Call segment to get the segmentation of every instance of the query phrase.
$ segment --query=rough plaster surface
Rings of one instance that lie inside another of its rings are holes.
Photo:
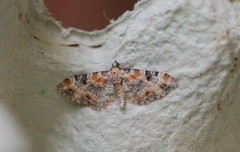
[[[21,143],[22,132],[28,138],[24,138],[33,148],[29,151],[40,152],[61,152],[94,151],[98,152],[127,151],[131,152],[160,151],[174,152],[178,151],[209,152],[236,152],[240,150],[240,107],[239,60],[240,55],[239,50],[240,31],[239,26],[239,13],[240,5],[239,1],[217,0],[200,1],[190,0],[142,0],[138,2],[132,12],[127,12],[102,31],[88,32],[75,29],[64,29],[49,16],[41,0],[9,0],[0,2],[0,28],[0,70],[0,91],[1,103],[8,107],[8,113],[14,116],[23,131],[19,134],[16,129],[10,127],[9,131],[14,134],[10,137],[15,139],[13,144],[6,144],[5,148],[13,148],[25,150]],[[147,106],[136,106],[127,102],[126,109],[121,110],[117,102],[107,112],[96,112],[88,108],[76,105],[56,92],[56,85],[65,78],[77,73],[88,73],[103,70],[108,70],[115,59],[121,63],[122,67],[166,71],[178,80],[179,87],[166,97]],[[5,123],[4,118],[0,117],[1,127],[12,123]],[[6,140],[1,134],[0,141],[10,142],[12,140]],[[6,112],[0,108],[0,112]]]

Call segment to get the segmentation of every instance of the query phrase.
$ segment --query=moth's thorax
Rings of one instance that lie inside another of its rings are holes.
[[[112,68],[111,71],[111,75],[113,79],[115,78],[119,78],[121,75],[121,69],[117,67],[116,68]]]

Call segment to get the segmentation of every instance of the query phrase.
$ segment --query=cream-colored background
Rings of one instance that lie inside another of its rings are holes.
[[[79,152],[90,151],[103,152],[122,151],[136,152],[143,151],[184,152],[188,151],[195,152],[236,152],[240,150],[240,105],[239,62],[240,58],[239,47],[240,34],[239,29],[239,12],[240,6],[239,1],[217,0],[202,1],[198,0],[142,0],[137,3],[133,11],[124,13],[120,18],[103,30],[89,33],[76,29],[64,29],[49,16],[41,0],[9,0],[0,2],[0,53],[0,95],[1,99],[0,118],[0,151],[26,151],[29,147],[31,152]],[[89,108],[75,105],[56,91],[56,85],[65,78],[73,74],[87,73],[110,69],[111,65],[115,59],[125,68],[135,68],[153,70],[166,71],[178,80],[179,87],[166,97],[147,106],[135,106],[128,102],[125,110],[121,110],[117,102],[107,112],[95,112]],[[79,44],[79,47],[69,47],[68,44]]]

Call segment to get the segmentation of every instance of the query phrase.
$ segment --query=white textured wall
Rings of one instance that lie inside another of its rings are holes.
[[[101,152],[124,151],[135,152],[156,151],[171,152],[175,151],[184,152],[188,151],[195,152],[240,152],[240,105],[239,62],[240,58],[239,45],[240,40],[239,15],[240,5],[239,1],[217,0],[142,0],[138,2],[132,12],[127,12],[116,21],[103,30],[90,33],[74,29],[64,29],[55,23],[47,14],[41,0],[19,1],[9,0],[0,2],[0,84],[0,95],[2,103],[8,107],[10,112],[15,118],[25,134],[33,152],[63,152],[92,151]],[[179,87],[163,99],[146,106],[135,106],[128,102],[125,110],[121,110],[117,102],[108,111],[102,112],[97,112],[85,107],[77,106],[56,91],[56,85],[65,78],[77,73],[88,73],[103,70],[108,70],[115,59],[125,68],[135,68],[153,70],[166,71],[178,80]],[[9,147],[18,147],[25,149],[17,142]],[[69,47],[68,44],[79,44],[79,47]],[[0,135],[0,141],[4,141],[5,135]],[[5,125],[4,121],[0,116],[1,125]],[[22,136],[15,132],[13,136]]]

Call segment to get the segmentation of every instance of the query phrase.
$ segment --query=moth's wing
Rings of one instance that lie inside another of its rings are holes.
[[[63,94],[69,98],[73,101],[80,104],[89,106],[93,109],[99,111],[103,109],[106,109],[108,105],[115,101],[114,88],[110,75],[109,71],[102,71],[100,72],[96,72],[91,74],[77,75],[74,76],[66,79],[64,81],[57,85],[59,92]]]
[[[131,101],[135,104],[142,105],[148,104],[158,99],[160,99],[164,97],[177,87],[177,84],[176,79],[167,74],[167,73],[155,71],[151,71],[134,69],[123,69],[123,86],[126,93],[127,99]]]

